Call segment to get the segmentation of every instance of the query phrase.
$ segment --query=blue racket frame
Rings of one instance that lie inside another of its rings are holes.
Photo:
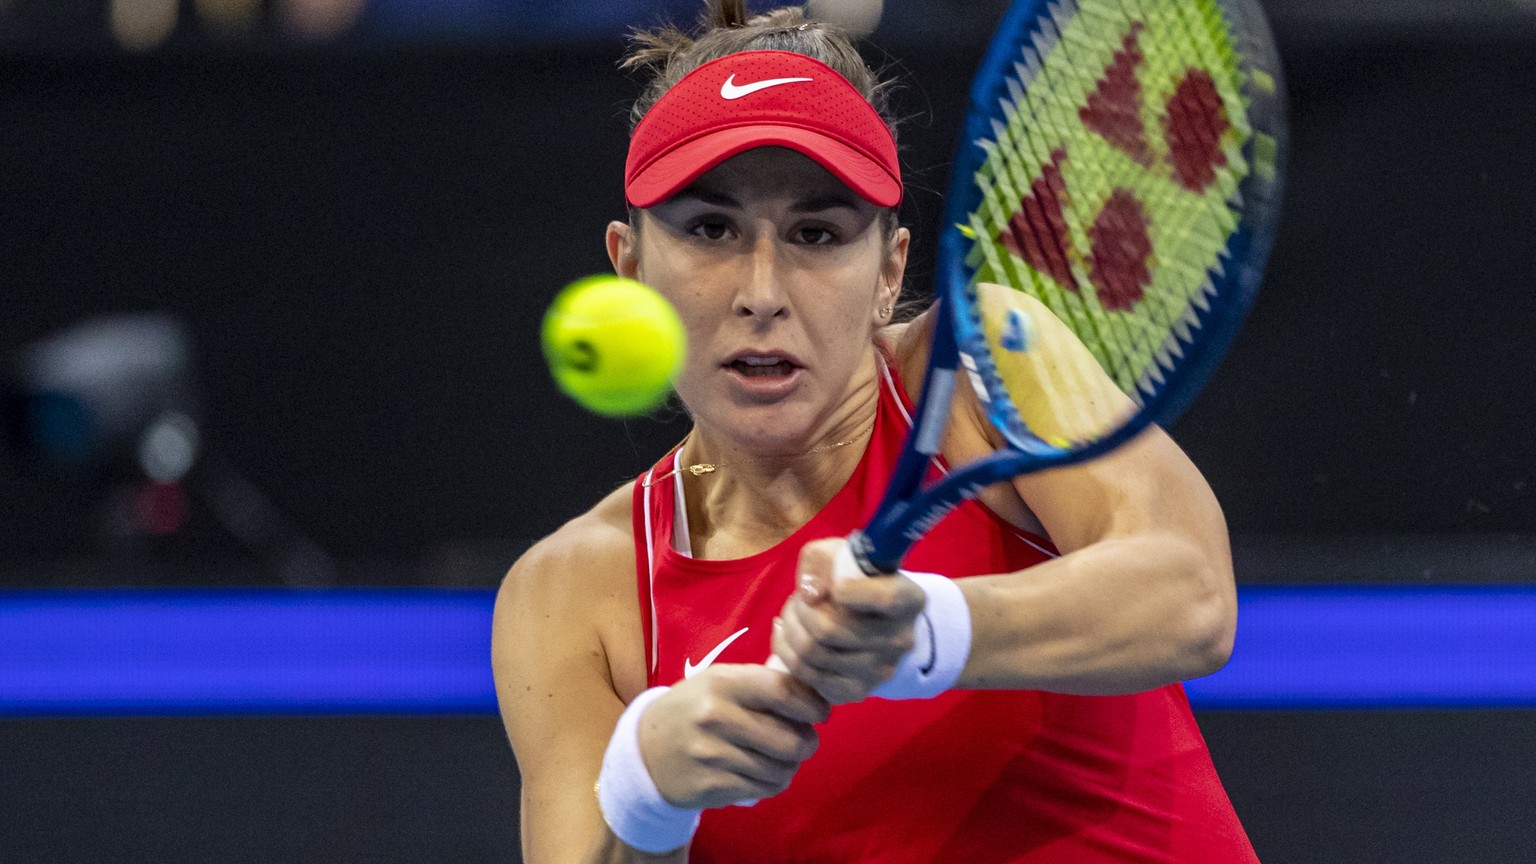
[[[914,426],[880,506],[866,528],[850,537],[855,560],[868,575],[894,573],[913,544],[963,501],[973,498],[986,486],[1027,473],[1086,461],[1114,450],[1152,425],[1169,423],[1189,406],[1228,350],[1256,296],[1272,244],[1279,208],[1286,147],[1282,75],[1268,26],[1255,0],[1219,0],[1240,38],[1244,68],[1265,70],[1276,84],[1272,92],[1248,87],[1251,125],[1275,139],[1273,171],[1251,170],[1239,187],[1245,205],[1242,221],[1227,245],[1227,266],[1208,271],[1216,292],[1199,318],[1195,338],[1183,346],[1183,362],[1165,373],[1163,383],[1121,427],[1102,437],[1070,448],[1053,445],[1028,431],[991,368],[990,350],[977,313],[974,270],[965,263],[973,241],[958,229],[980,205],[983,192],[974,179],[987,154],[976,142],[989,138],[1008,74],[1050,9],[1044,0],[1013,3],[1004,16],[973,81],[968,112],[951,175],[938,256],[936,318],[930,358]],[[1004,449],[954,470],[927,488],[920,488],[943,439],[957,376],[973,377],[986,395],[981,405],[1006,442]]]

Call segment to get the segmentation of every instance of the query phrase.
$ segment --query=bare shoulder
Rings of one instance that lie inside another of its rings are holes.
[[[962,383],[955,387],[941,448],[942,455],[952,465],[964,465],[985,457],[1005,445],[1002,435],[987,418],[983,407],[972,388]],[[917,402],[921,394],[938,318],[935,307],[931,306],[911,322],[887,328],[881,335],[892,348],[908,397]],[[1049,537],[1050,531],[1035,510],[1035,505],[1019,483],[998,483],[983,488],[978,496],[982,504],[1013,526],[1037,535]],[[983,303],[1005,301],[1010,303],[1027,298],[1012,289],[983,283],[978,289]],[[1046,327],[1050,334],[1045,354],[1059,351],[1068,340],[1062,336],[1066,326]],[[1049,316],[1049,312],[1040,306],[1040,315]]]
[[[626,485],[604,497],[596,506],[568,522],[552,534],[535,543],[512,567],[503,583],[501,595],[533,589],[543,596],[560,597],[596,588],[625,562],[633,563],[634,548],[631,528],[630,487]]]
[[[984,417],[977,398],[969,386],[955,386],[941,453],[952,464],[966,463],[989,454],[1002,443]],[[881,337],[893,352],[897,369],[909,398],[915,403],[920,402],[938,318],[935,306],[931,306],[909,322],[893,325],[882,331]],[[1023,527],[1034,527],[1032,522]]]
[[[582,860],[582,850],[602,831],[602,822],[592,790],[606,745],[625,704],[646,686],[630,514],[630,488],[625,486],[533,546],[512,566],[497,596],[492,637],[492,662],[498,703],[522,780],[521,818],[524,853],[528,860]]]
[[[498,593],[493,628],[493,660],[500,679],[504,672],[523,679],[571,672],[562,665],[575,662],[602,677],[613,691],[625,699],[645,688],[630,504],[631,489],[627,484],[531,547],[509,570]]]

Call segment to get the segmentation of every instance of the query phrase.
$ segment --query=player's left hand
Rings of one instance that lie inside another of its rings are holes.
[[[914,644],[913,625],[926,600],[923,590],[903,575],[870,579],[853,567],[845,538],[827,538],[803,546],[799,561],[800,584],[781,610],[772,639],[773,654],[789,673],[817,690],[831,704],[859,702],[890,677],[903,656]]]

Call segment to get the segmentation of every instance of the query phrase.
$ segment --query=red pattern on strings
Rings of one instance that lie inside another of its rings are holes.
[[[1077,290],[1068,255],[1069,233],[1063,211],[1063,201],[1067,192],[1060,167],[1065,159],[1065,151],[1059,148],[1051,152],[1052,161],[1043,167],[1041,174],[1031,185],[1030,192],[1022,197],[1018,207],[997,239],[1036,270],[1048,275],[1059,283],[1073,290]]]
[[[1090,244],[1089,277],[1105,310],[1129,311],[1139,303],[1151,281],[1150,264],[1153,248],[1146,211],[1132,191],[1116,187],[1087,231]],[[1231,125],[1211,75],[1202,69],[1187,70],[1166,103],[1164,134],[1175,181],[1198,194],[1215,181],[1217,169],[1228,163],[1220,141]],[[1072,273],[1073,248],[1063,209],[1068,197],[1062,172],[1067,156],[1064,148],[1057,148],[996,239],[1033,268],[1073,291],[1080,289]],[[1079,114],[1085,126],[1147,168],[1153,161],[1140,111],[1142,95],[1138,71],[1144,59],[1138,40],[1144,24],[1135,22]]]
[[[1131,311],[1140,301],[1151,280],[1148,264],[1152,251],[1147,219],[1138,199],[1128,190],[1118,187],[1106,202],[1088,232],[1092,244],[1090,275],[1101,304],[1107,310]]]
[[[1142,95],[1137,70],[1144,58],[1139,46],[1139,34],[1145,26],[1140,22],[1135,22],[1124,39],[1122,48],[1114,56],[1094,92],[1089,95],[1086,105],[1079,110],[1079,116],[1086,127],[1100,135],[1144,166],[1151,166],[1152,155],[1147,145],[1140,110]]]
[[[1176,179],[1184,187],[1196,193],[1202,192],[1215,180],[1217,168],[1227,164],[1227,158],[1221,147],[1221,139],[1231,125],[1212,77],[1205,70],[1193,69],[1188,71],[1167,102],[1165,135]]]

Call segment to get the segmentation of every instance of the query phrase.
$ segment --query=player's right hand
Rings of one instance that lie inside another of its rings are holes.
[[[639,743],[643,760],[662,796],[674,806],[691,809],[713,808],[769,797],[785,790],[802,762],[814,753],[820,741],[813,724],[826,721],[831,706],[812,688],[784,673],[753,664],[715,664],[680,682],[647,707],[639,723]]]

